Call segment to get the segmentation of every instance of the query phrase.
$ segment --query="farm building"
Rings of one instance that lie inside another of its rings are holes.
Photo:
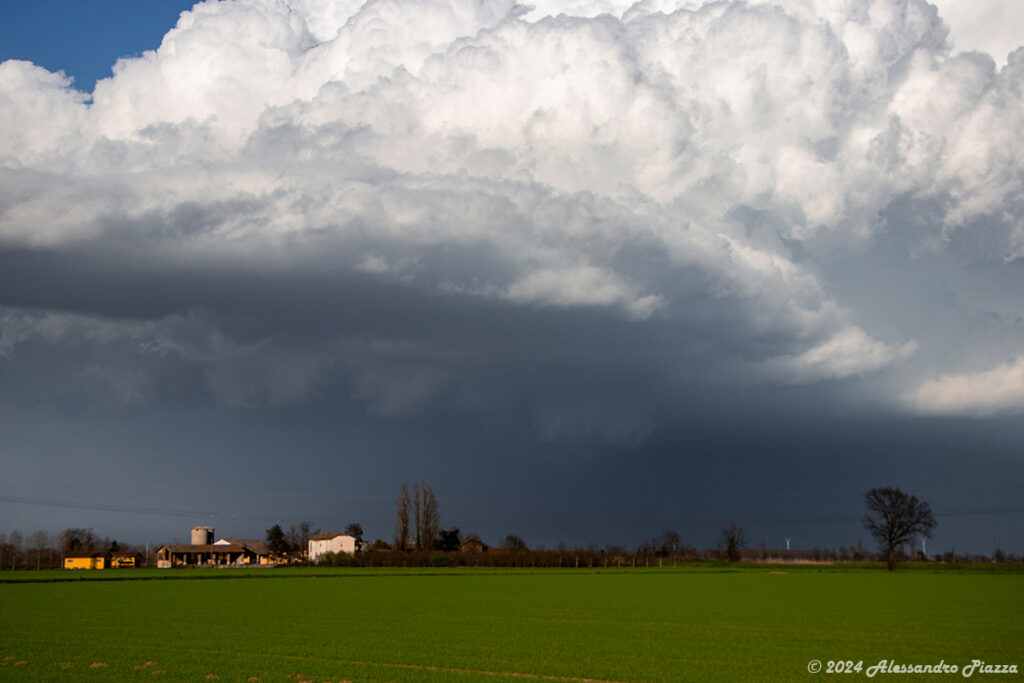
[[[322,533],[314,535],[308,542],[308,558],[310,562],[315,562],[321,557],[329,553],[341,553],[354,554],[357,550],[357,539],[350,535],[338,532],[334,533]],[[359,546],[359,550],[364,549]]]
[[[212,566],[254,566],[271,564],[268,550],[262,541],[250,540],[242,540],[231,538],[211,544],[194,545],[190,544],[166,545],[157,549],[157,567],[162,568]]]
[[[134,568],[140,565],[140,556],[134,553],[120,552],[115,552],[109,554],[108,563],[109,568]]]
[[[208,527],[194,527],[191,534],[192,543],[186,544],[164,545],[157,550],[157,566],[161,568],[184,567],[250,566],[264,566],[273,564],[265,542],[257,540],[244,540],[231,537],[212,542],[213,529]]]
[[[70,553],[64,556],[64,569],[68,570],[85,569],[105,569],[107,557],[104,553],[94,552],[96,553]]]
[[[63,568],[68,570],[81,569],[132,568],[140,565],[138,554],[125,552],[83,552],[79,553],[70,553],[64,556]]]
[[[461,544],[460,549],[463,553],[487,552],[491,547],[478,537],[474,536],[469,538]]]

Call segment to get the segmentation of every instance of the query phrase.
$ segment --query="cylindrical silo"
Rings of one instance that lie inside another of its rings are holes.
[[[191,529],[191,545],[208,545],[213,543],[214,529],[210,527],[202,526],[196,526]]]

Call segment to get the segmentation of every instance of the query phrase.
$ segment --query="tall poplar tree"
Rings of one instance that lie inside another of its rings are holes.
[[[415,526],[415,549],[418,551],[423,550],[423,543],[421,518],[421,491],[418,484],[414,484],[414,504]]]
[[[395,530],[394,543],[395,549],[403,551],[407,549],[409,540],[409,529],[410,499],[407,484],[403,483],[397,501],[397,518]]]
[[[421,490],[423,502],[422,517],[421,521],[422,529],[421,535],[423,549],[430,550],[436,546],[440,537],[441,524],[438,504],[431,487],[422,481]]]

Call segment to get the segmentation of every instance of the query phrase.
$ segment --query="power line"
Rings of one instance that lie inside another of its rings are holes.
[[[450,502],[498,502],[531,503],[551,502],[568,504],[591,503],[626,503],[672,501],[701,501],[768,498],[795,498],[812,497],[863,496],[863,489],[825,489],[797,491],[741,491],[718,493],[616,496],[576,496],[562,495],[540,496],[504,496],[496,495],[472,496],[444,495],[444,500]],[[0,473],[0,478],[51,482],[79,486],[95,486],[108,488],[165,491],[182,493],[203,494],[297,497],[363,501],[394,501],[397,494],[354,494],[334,491],[329,493],[301,490],[235,489],[205,487],[188,487],[105,481],[76,480],[72,482],[58,477]],[[1009,485],[1006,481],[951,484],[930,488],[934,490],[957,490]]]
[[[610,521],[592,522],[577,522],[566,520],[547,522],[525,522],[521,520],[493,520],[464,524],[465,528],[482,529],[503,529],[507,528],[542,529],[594,528],[611,529],[648,529],[652,527],[675,528],[702,527],[715,527],[734,521],[741,524],[766,526],[860,522],[861,515],[834,515],[830,516],[809,516],[767,517],[740,519],[708,518],[654,522]],[[221,519],[270,522],[299,523],[306,520],[295,517],[263,514],[173,509],[103,503],[77,502],[0,494],[0,502],[5,502],[61,508],[148,515],[184,517],[196,519]],[[1003,505],[941,511],[934,514],[939,517],[960,517],[1002,514],[1019,514],[1024,512],[1024,505]],[[365,525],[384,526],[392,524],[393,520],[361,520]],[[348,520],[330,519],[318,519],[319,523],[344,524]]]
[[[74,502],[0,494],[0,502],[9,502],[60,508],[78,509],[135,514],[184,517],[202,519],[227,519],[269,522],[280,522],[299,523],[307,520],[303,519],[265,514],[259,514],[203,511],[197,510],[182,510],[102,503]],[[338,519],[321,521],[341,523]]]

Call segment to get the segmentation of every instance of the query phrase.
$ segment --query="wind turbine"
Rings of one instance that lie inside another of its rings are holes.
[[[786,536],[788,537],[785,537],[786,546],[786,550],[789,551],[790,549],[790,545],[791,537]]]

